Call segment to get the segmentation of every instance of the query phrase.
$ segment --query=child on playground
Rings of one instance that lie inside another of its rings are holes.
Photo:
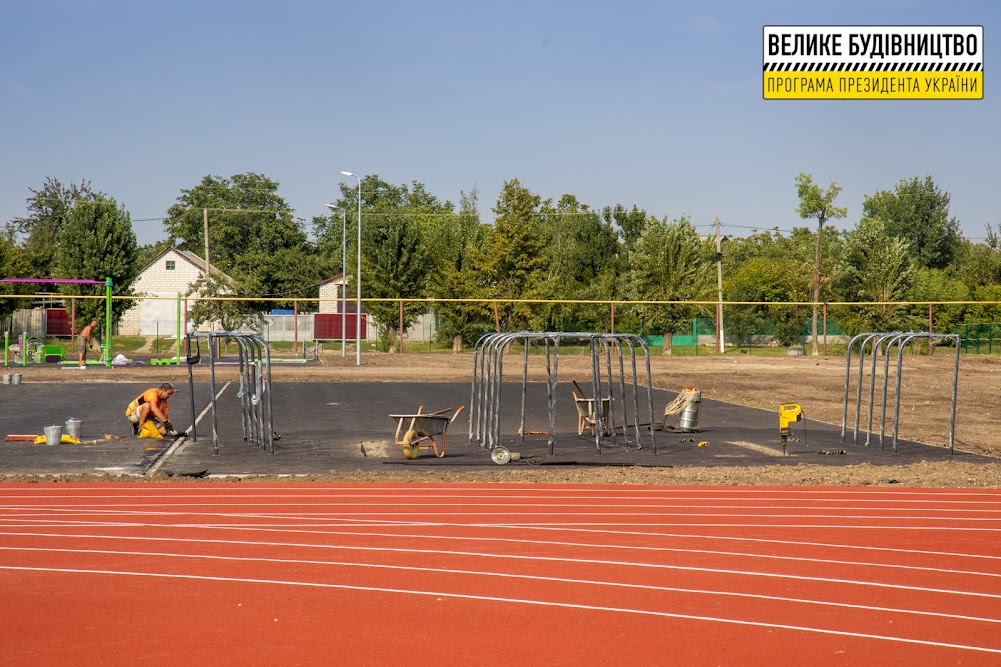
[[[79,366],[86,369],[86,356],[88,348],[93,348],[93,337],[94,331],[97,327],[97,322],[94,318],[80,333],[78,337]]]
[[[169,411],[168,400],[176,391],[170,382],[164,382],[157,388],[151,388],[145,391],[128,405],[125,413],[133,427],[133,434],[141,438],[161,438],[169,434],[173,436],[178,435],[169,420]]]

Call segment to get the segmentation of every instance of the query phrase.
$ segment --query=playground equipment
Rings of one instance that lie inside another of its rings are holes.
[[[540,333],[523,331],[515,333],[491,333],[480,338],[474,347],[469,426],[469,442],[496,452],[502,450],[501,428],[502,381],[505,349],[519,342],[523,347],[520,427],[518,431],[523,443],[526,430],[526,403],[529,351],[532,345],[543,346],[545,353],[547,408],[549,420],[548,442],[549,454],[554,455],[556,407],[560,344],[568,340],[587,343],[591,364],[591,396],[602,398],[602,421],[604,421],[604,400],[608,403],[607,431],[603,428],[592,429],[597,454],[602,454],[602,444],[607,436],[614,444],[620,435],[625,445],[641,449],[640,412],[636,351],[637,347],[641,348],[645,362],[647,396],[646,401],[649,423],[649,444],[656,455],[654,431],[653,403],[649,353],[645,340],[633,334],[607,334],[554,332]],[[627,401],[624,349],[628,349],[631,360],[631,401]],[[630,443],[628,415],[631,402],[633,442]],[[613,350],[618,359],[618,377],[614,373],[612,361]],[[618,400],[611,400],[617,388]]]
[[[270,355],[267,345],[262,335],[228,331],[195,332],[187,336],[187,344],[189,371],[189,387],[193,387],[192,366],[200,361],[200,345],[198,339],[208,339],[214,455],[219,455],[219,440],[217,412],[214,341],[218,339],[227,339],[235,341],[239,350],[239,366],[240,388],[238,395],[241,399],[243,438],[257,448],[265,449],[274,456],[274,438],[271,386],[271,374]],[[198,350],[196,355],[191,355],[191,344],[194,339]],[[192,403],[192,424],[195,420],[193,402]]]
[[[858,343],[858,379],[856,385],[853,436],[853,444],[858,445],[866,351],[868,346],[870,357],[868,403],[868,426],[864,445],[868,447],[872,442],[876,378],[878,373],[877,360],[881,352],[883,357],[881,411],[879,433],[879,451],[883,451],[888,393],[889,367],[891,352],[896,346],[896,369],[892,423],[892,451],[897,454],[902,371],[904,347],[916,340],[928,340],[931,346],[935,341],[950,340],[954,346],[953,377],[951,399],[951,413],[948,439],[950,452],[954,455],[956,410],[957,404],[960,339],[959,334],[937,334],[921,332],[869,332],[859,334],[852,338],[847,345],[844,390],[841,440],[845,441],[847,434],[849,394],[849,388],[852,375],[852,351]]]
[[[395,444],[402,445],[404,456],[409,459],[414,459],[418,457],[421,449],[432,450],[437,458],[442,458],[445,454],[445,440],[448,427],[458,416],[465,406],[448,408],[429,413],[422,413],[423,405],[420,405],[416,414],[390,415],[390,418],[398,420],[398,424],[395,437]],[[401,440],[400,432],[403,428],[404,424],[408,424],[407,429]],[[435,436],[440,436],[440,445],[434,440]],[[431,444],[420,444],[427,441]]]
[[[103,281],[99,280],[76,279],[36,278],[6,278],[0,279],[0,283],[36,283],[59,284],[100,285],[105,286],[105,306],[104,329],[101,347],[102,351],[102,357],[101,362],[106,366],[110,366],[111,360],[110,352],[111,348],[111,342],[112,282],[111,278],[107,278]],[[21,366],[25,365],[29,358],[22,343]],[[6,341],[5,335],[5,366],[7,362]],[[87,298],[82,296],[76,296],[71,298]],[[42,358],[40,362],[46,360]]]

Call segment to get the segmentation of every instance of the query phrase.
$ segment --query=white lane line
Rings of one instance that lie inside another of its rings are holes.
[[[992,572],[865,561],[732,551],[689,548],[560,541],[517,538],[502,538],[475,536],[383,533],[364,531],[326,531],[274,528],[266,526],[212,526],[214,530],[233,532],[259,532],[283,534],[384,538],[388,540],[430,540],[448,542],[527,545],[537,547],[555,547],[585,550],[633,551],[637,552],[663,554],[671,553],[704,555],[728,558],[741,558],[816,565],[832,565],[857,568],[878,568],[957,576],[1001,578],[1001,572]],[[158,528],[158,524],[129,524],[129,528],[141,527]],[[185,526],[185,528],[206,529],[203,525]],[[25,533],[10,533],[0,532],[0,535],[25,535]],[[94,539],[104,536],[92,535]],[[26,533],[31,536],[39,533]]]
[[[384,525],[449,525],[476,528],[513,529],[580,530],[597,527],[636,528],[656,528],[763,529],[804,530],[895,531],[992,533],[1001,532],[1001,527],[995,528],[976,526],[942,526],[863,524],[845,523],[841,524],[739,523],[661,522],[657,523],[635,522],[532,522],[499,524],[495,523],[454,523],[446,524],[433,520],[401,522],[390,518],[377,522],[372,515],[365,513],[351,513],[330,517],[331,525],[375,522]],[[313,521],[323,515],[288,516],[257,513],[252,514],[199,512],[184,511],[175,513],[131,510],[127,512],[116,512],[109,510],[96,510],[88,512],[74,513],[69,512],[44,516],[82,516],[105,517],[115,516],[176,518],[185,517],[216,517],[236,519],[243,518],[304,520],[306,516]],[[373,516],[397,517],[400,513],[377,513]],[[438,513],[445,516],[468,516],[464,513]],[[188,526],[201,524],[180,523],[163,525]],[[349,518],[361,515],[366,519]],[[643,534],[637,531],[631,531],[635,534]],[[0,516],[0,521],[7,519]],[[478,513],[473,516],[484,516]]]
[[[477,536],[445,535],[432,535],[425,533],[410,533],[406,534],[332,530],[326,531],[288,529],[280,527],[235,525],[237,526],[215,526],[214,529],[231,532],[259,532],[285,534],[302,534],[335,535],[353,537],[375,537],[393,540],[412,540],[417,539],[495,544],[496,543],[579,549],[632,551],[658,553],[698,554],[730,558],[734,557],[796,563],[881,568],[951,575],[976,576],[1001,578],[1001,572],[991,572],[864,561],[809,557],[734,551],[690,548],[561,541],[517,538],[501,538]],[[188,528],[206,528],[203,524]],[[146,527],[159,527],[156,523]]]
[[[209,498],[201,502],[150,502],[130,496],[131,503],[55,503],[20,505],[0,505],[0,511],[17,512],[100,509],[120,509],[140,507],[257,507],[280,511],[284,508],[370,508],[376,511],[391,510],[395,512],[402,510],[412,513],[420,509],[429,509],[436,513],[451,512],[458,508],[487,508],[491,514],[501,509],[506,512],[524,514],[569,514],[575,516],[586,516],[595,514],[624,515],[733,516],[866,518],[872,515],[872,511],[857,507],[843,508],[779,505],[757,505],[744,503],[739,506],[740,511],[704,512],[695,510],[728,510],[737,506],[717,505],[686,505],[631,503],[613,504],[609,503],[582,505],[578,503],[558,504],[521,503],[505,502],[499,508],[497,503],[483,503],[463,502],[452,503],[405,501],[396,503],[340,502],[291,502],[273,503],[251,502],[217,502]],[[891,517],[899,520],[910,519],[1001,521],[1001,505],[991,509],[927,508],[902,507],[898,508],[878,507],[880,513],[913,512],[928,513]],[[648,509],[668,510],[673,508],[680,511],[655,513],[639,511]],[[637,511],[627,513],[606,511],[623,508]],[[926,515],[949,513],[944,517]],[[966,517],[961,514],[990,515]],[[525,507],[536,511],[522,512]],[[573,512],[565,512],[567,508],[577,510]],[[819,515],[818,510],[830,513]],[[750,513],[751,509],[762,513]]]
[[[875,517],[872,521],[863,524],[853,523],[828,524],[810,523],[805,524],[789,523],[733,523],[715,522],[711,523],[689,522],[676,523],[668,522],[606,522],[586,521],[564,522],[479,523],[453,524],[481,528],[542,529],[579,529],[605,526],[639,528],[689,528],[794,529],[908,531],[933,531],[987,533],[1001,532],[1001,527],[997,528],[978,526],[956,526],[890,525],[875,523],[881,517]],[[177,512],[130,510],[124,511],[94,509],[77,512],[52,510],[41,515],[47,517],[70,516],[158,516],[170,518],[185,517],[208,517],[273,519],[286,518],[291,520],[316,519],[331,513],[293,513],[192,512],[188,510]],[[328,520],[347,522],[371,521],[380,516],[394,517],[399,516],[399,512],[353,512],[336,514]],[[483,513],[435,512],[432,516],[467,517],[496,516],[496,512]],[[441,521],[429,520],[415,521],[410,519],[404,525],[438,525]],[[740,515],[727,514],[693,515],[703,518],[715,516],[722,518],[733,518]],[[637,517],[677,516],[673,514],[636,513]],[[9,517],[0,516],[0,520],[24,518],[20,513]],[[612,513],[613,517],[628,517],[633,515],[626,513]],[[398,521],[388,517],[385,522],[394,524]],[[764,518],[775,518],[767,514]],[[569,515],[564,511],[560,516]],[[360,520],[352,517],[365,517]],[[943,517],[936,520],[948,520]]]
[[[493,571],[433,567],[430,574],[476,575],[489,578],[518,579],[590,586],[648,590],[652,591],[742,598],[799,604],[942,618],[967,621],[1001,624],[1001,618],[990,618],[908,608],[884,607],[869,605],[721,590],[692,588],[600,580],[582,579]],[[138,557],[154,557],[245,563],[271,563],[293,565],[310,565],[413,572],[413,566],[325,560],[230,556],[205,554],[87,549],[48,548],[38,547],[8,547],[0,546],[0,550],[20,552],[40,552],[66,554],[90,554]]]
[[[959,644],[875,634],[843,631],[768,622],[751,621],[709,616],[595,605],[588,605],[521,598],[476,595],[436,591],[314,582],[295,582],[267,579],[174,574],[111,570],[96,570],[69,568],[45,568],[0,565],[0,569],[4,570],[139,577],[290,586],[411,595],[513,604],[519,604],[603,612],[641,615],[718,623],[838,636],[980,652],[1001,655],[1001,649],[990,647]]]
[[[549,516],[570,517],[612,517],[616,518],[635,517],[641,518],[678,517],[741,519],[782,519],[875,520],[946,522],[998,523],[1001,530],[1001,517],[929,516],[905,516],[883,517],[861,514],[784,513],[718,512],[580,511],[573,512],[555,509],[551,511],[519,511],[515,508],[499,508],[495,505],[485,505],[487,511],[447,511],[439,505],[429,504],[427,514],[431,516],[496,516],[501,509],[506,514],[516,513],[519,517],[545,517]],[[179,515],[189,511],[182,508],[203,507],[210,503],[130,503],[115,505],[84,505],[13,508],[0,507],[0,512],[12,511],[11,517],[30,516],[32,512],[51,514],[59,512],[76,514],[86,512],[110,514],[123,514],[134,512],[150,514],[154,511],[127,509],[133,507],[156,508],[161,507],[180,508],[176,511],[165,514]],[[409,516],[420,515],[417,509],[420,505],[401,505],[397,510],[339,511],[335,513],[338,517],[364,517],[397,516],[404,510]],[[333,512],[283,511],[264,511],[253,513],[260,516],[297,518],[327,515]],[[211,503],[215,507],[261,507],[261,504]],[[338,507],[324,504],[294,505],[294,507]],[[221,512],[190,512],[199,515],[225,515]],[[264,506],[270,509],[277,509],[272,506]]]
[[[905,506],[922,504],[931,506],[928,510],[949,511],[948,507],[939,510],[940,506],[958,505],[963,506],[989,505],[1001,509],[1001,493],[995,498],[980,500],[966,499],[948,500],[932,497],[911,500],[877,498],[862,500],[855,498],[827,497],[786,499],[782,498],[675,497],[585,496],[560,495],[548,496],[513,494],[488,495],[451,493],[445,494],[430,494],[418,487],[408,494],[330,493],[293,494],[289,493],[231,493],[214,492],[211,484],[199,492],[185,489],[183,493],[164,493],[158,488],[155,494],[139,486],[131,487],[119,494],[101,495],[90,493],[47,495],[24,495],[0,494],[0,499],[30,501],[51,500],[66,502],[71,500],[158,499],[175,501],[179,499],[197,499],[212,501],[235,498],[244,500],[265,499],[261,504],[272,504],[279,501],[283,504],[296,504],[309,499],[325,499],[331,504],[374,504],[392,506],[409,503],[419,499],[424,504],[458,500],[447,505],[496,505],[497,500],[503,500],[504,504],[562,506],[566,503],[572,506],[581,506],[576,501],[587,501],[587,506],[606,506],[606,501],[619,501],[634,506],[725,507],[753,507],[755,503],[775,503],[761,506],[779,509],[794,508],[812,508],[820,504],[834,504],[853,503],[852,509],[861,509],[856,503],[873,503],[877,509],[902,511],[907,508],[885,507],[886,502]],[[723,503],[719,505],[706,505],[710,502]],[[639,505],[655,502],[659,505]],[[541,501],[561,501],[552,503]]]
[[[689,572],[799,581],[829,583],[894,590],[914,591],[980,598],[1001,599],[1001,594],[973,591],[967,591],[869,581],[723,568],[715,568],[656,563],[588,558],[494,553],[439,549],[387,547],[364,545],[322,544],[197,538],[48,534],[7,532],[1,534],[62,539],[77,538],[96,540],[157,542],[181,544],[196,544],[250,546],[263,546],[269,548],[305,548],[323,550],[391,554],[402,553],[410,556],[463,557],[546,563],[566,563],[576,567],[583,564],[683,572]]]
[[[374,533],[356,530],[335,530],[346,524],[305,524],[292,527],[287,524],[217,524],[166,524],[135,522],[110,522],[53,521],[44,523],[8,525],[4,527],[21,529],[46,528],[131,528],[215,530],[233,532],[262,532],[286,534],[372,536],[402,539],[415,539],[524,543],[535,544],[578,544],[594,548],[609,546],[606,542],[581,543],[496,537],[432,535],[424,532]],[[992,561],[1001,560],[999,555],[908,549],[863,545],[744,537],[734,536],[618,530],[603,530],[564,528],[533,528],[538,531],[611,535],[619,537],[644,537],[732,542],[758,544],[774,547],[802,547],[896,554],[907,556],[916,555],[955,559],[962,558]],[[469,528],[470,524],[457,524],[430,522],[388,522],[355,523],[347,524],[352,528]],[[483,524],[475,527],[514,530],[519,526]],[[614,546],[609,548],[638,549],[659,549],[658,547]],[[945,570],[949,572],[968,572],[972,574],[986,574],[978,571]],[[15,535],[36,535],[36,533],[9,533]]]
[[[984,496],[990,502],[1001,502],[1001,491],[993,489],[958,489],[862,490],[852,486],[822,492],[815,487],[784,488],[754,487],[733,488],[729,487],[676,488],[660,485],[592,489],[574,485],[558,486],[542,484],[494,485],[483,487],[464,487],[460,493],[453,484],[436,484],[417,482],[410,485],[393,487],[360,483],[348,484],[322,484],[323,492],[317,492],[317,483],[303,483],[302,487],[291,481],[288,485],[274,486],[255,485],[244,493],[226,489],[227,493],[242,497],[299,496],[290,492],[298,489],[320,497],[336,496],[373,498],[378,497],[411,498],[416,494],[428,494],[439,491],[447,493],[433,497],[473,497],[476,492],[487,498],[556,498],[560,499],[631,498],[639,495],[662,494],[665,499],[687,499],[677,494],[691,494],[691,500],[730,500],[736,498],[743,502],[748,494],[775,494],[776,498],[753,498],[757,500],[785,500],[785,496],[813,495],[799,500],[850,502],[862,500],[876,502],[889,502],[903,496],[921,496],[917,499],[903,502],[929,502],[955,496],[961,504],[973,496]],[[28,498],[45,497],[42,493],[60,494],[51,497],[68,497],[61,494],[78,493],[87,498],[97,491],[116,492],[108,497],[117,497],[148,492],[168,496],[179,494],[221,494],[219,487],[233,487],[233,483],[219,482],[196,490],[185,484],[179,484],[175,487],[157,485],[155,489],[144,489],[142,485],[131,486],[126,493],[120,485],[105,486],[85,484],[29,484],[17,489],[15,484],[6,485],[0,499],[13,491],[26,492]],[[277,494],[263,494],[262,491],[281,491]],[[715,499],[704,494],[719,494]],[[554,494],[545,497],[538,494]]]

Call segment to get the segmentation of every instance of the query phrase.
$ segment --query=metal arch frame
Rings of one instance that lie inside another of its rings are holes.
[[[523,355],[520,427],[521,438],[524,443],[529,352],[530,345],[545,345],[547,404],[549,423],[548,444],[550,456],[554,453],[556,409],[560,342],[567,340],[585,341],[588,345],[592,372],[592,390],[596,398],[604,395],[603,386],[607,380],[608,397],[612,397],[616,383],[612,363],[612,350],[616,351],[619,363],[618,392],[622,408],[621,424],[616,418],[614,401],[610,401],[609,412],[610,435],[614,444],[620,428],[625,445],[629,446],[628,425],[628,402],[626,398],[623,344],[628,348],[631,359],[635,448],[642,449],[639,419],[640,414],[636,352],[638,346],[645,356],[648,416],[650,421],[650,446],[656,455],[656,445],[649,349],[643,338],[632,334],[610,334],[523,331],[488,333],[474,344],[472,380],[470,398],[469,443],[493,450],[500,446],[500,414],[505,350],[513,343],[520,342],[524,345]],[[595,450],[600,456],[604,432],[601,427],[595,430]],[[607,370],[606,381],[602,380],[603,370]]]
[[[925,332],[894,332],[878,333],[869,332],[856,335],[847,343],[842,421],[842,443],[846,438],[850,380],[852,375],[851,354],[853,347],[859,342],[859,367],[856,391],[855,420],[853,430],[853,444],[858,445],[858,433],[860,421],[865,352],[866,345],[871,343],[870,349],[872,357],[870,365],[868,425],[865,446],[870,446],[873,432],[872,425],[874,409],[877,358],[883,345],[883,380],[879,437],[880,451],[884,449],[886,410],[888,402],[888,380],[890,356],[895,345],[897,350],[893,421],[892,452],[898,454],[899,412],[901,397],[904,348],[914,340],[925,339],[932,343],[938,340],[952,340],[955,348],[954,354],[949,439],[950,454],[955,454],[955,428],[958,392],[959,347],[960,339],[959,334],[937,334]]]
[[[217,394],[215,374],[215,352],[213,341],[220,338],[234,339],[239,350],[239,367],[240,387],[238,395],[241,400],[241,416],[244,440],[250,442],[255,448],[264,449],[274,456],[274,429],[271,387],[272,382],[270,352],[266,342],[261,334],[230,331],[213,331],[209,332],[192,332],[191,337],[208,339],[209,356],[214,455],[219,456],[219,436],[216,398]]]

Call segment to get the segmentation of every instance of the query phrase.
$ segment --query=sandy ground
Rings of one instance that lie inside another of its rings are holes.
[[[904,486],[1001,487],[1001,464],[935,463],[920,461],[905,465],[836,467],[809,465],[748,468],[631,468],[627,469],[515,470],[499,467],[495,470],[432,473],[407,471],[371,473],[346,471],[315,478],[319,481],[396,481],[428,479],[479,482],[572,482],[577,483],[835,485],[899,484]],[[729,354],[724,357],[710,355],[651,358],[653,385],[676,392],[687,386],[697,387],[704,397],[775,410],[780,403],[799,403],[806,417],[836,424],[841,424],[845,377],[844,357],[781,357]],[[273,381],[320,382],[358,381],[389,382],[407,380],[470,382],[472,371],[472,354],[365,354],[362,366],[356,366],[354,357],[326,351],[319,362],[306,366],[274,366]],[[942,350],[934,356],[905,356],[901,378],[899,437],[944,446],[948,444],[953,378],[953,355]],[[1001,432],[995,418],[1001,411],[1001,360],[970,356],[960,360],[955,438],[957,449],[1001,457]],[[137,366],[110,370],[97,369],[72,376],[72,381],[99,382],[112,378],[127,381],[187,381],[187,367]],[[577,379],[583,384],[590,376],[590,364],[584,357],[560,355],[559,372],[561,380]],[[22,371],[25,382],[67,382],[69,370],[31,365]],[[521,355],[513,353],[506,358],[505,379],[518,380],[521,375]],[[529,379],[545,379],[544,356],[532,356],[529,366]],[[868,420],[869,363],[863,376],[862,422]],[[878,424],[883,377],[881,367],[876,376],[875,429]],[[896,376],[891,362],[888,410],[892,414]],[[234,367],[217,367],[217,380],[236,376]],[[853,362],[850,405],[853,409],[858,369]],[[194,367],[196,381],[208,379],[207,364]],[[850,408],[849,424],[855,423]]]

